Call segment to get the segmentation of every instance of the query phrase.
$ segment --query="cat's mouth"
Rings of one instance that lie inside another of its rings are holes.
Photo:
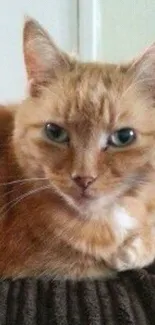
[[[95,191],[85,190],[86,191],[75,192],[70,195],[75,204],[76,205],[83,209],[86,209],[93,206],[97,208],[99,206],[103,208],[110,206],[114,203],[114,201],[118,199],[120,193],[118,191],[114,191],[109,193]]]
[[[77,200],[80,202],[89,201],[91,201],[95,199],[95,197],[89,194],[85,193],[81,194]]]
[[[87,204],[97,199],[99,197],[95,195],[96,194],[91,193],[86,190],[84,190],[82,191],[77,193],[73,195],[72,196],[73,199],[79,204],[84,204],[88,203]]]

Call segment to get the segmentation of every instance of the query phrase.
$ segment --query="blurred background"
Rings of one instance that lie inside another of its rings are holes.
[[[37,19],[48,31],[60,47],[68,52],[78,53],[79,57],[84,60],[101,60],[113,62],[118,62],[128,60],[137,54],[150,44],[155,41],[155,0],[55,0],[0,0],[1,5],[0,14],[0,74],[1,78],[0,85],[0,102],[9,102],[19,100],[24,96],[26,89],[26,78],[22,52],[22,30],[25,14],[29,15]]]

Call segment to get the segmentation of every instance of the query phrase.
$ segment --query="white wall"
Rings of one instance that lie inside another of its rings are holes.
[[[155,41],[155,0],[79,0],[80,8],[80,43],[79,41],[80,56],[86,60],[102,60],[114,62],[130,59],[141,51],[150,44]]]
[[[96,42],[97,46],[96,55],[96,59],[103,59],[107,61],[116,62],[123,60],[127,60],[132,58],[153,42],[155,42],[155,0],[92,0],[98,7],[99,15],[99,19],[100,29],[98,29],[97,37],[98,39]],[[95,26],[97,24],[94,22]]]
[[[27,14],[35,18],[50,32],[53,37],[62,48],[70,52],[72,51],[76,51],[77,43],[77,0],[0,0],[0,102],[8,102],[17,100],[24,96],[26,84],[25,68],[24,67],[22,51],[22,31],[24,14]]]

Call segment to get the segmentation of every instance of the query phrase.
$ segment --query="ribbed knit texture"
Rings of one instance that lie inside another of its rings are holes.
[[[122,274],[116,279],[105,281],[84,281],[80,282],[60,281],[54,281],[51,279],[28,279],[13,281],[6,280],[0,282],[0,325],[102,325],[155,325],[155,265],[149,270],[143,270],[134,272],[130,272]]]

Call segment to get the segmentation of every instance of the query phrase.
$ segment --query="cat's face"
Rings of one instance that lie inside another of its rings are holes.
[[[102,205],[111,204],[117,196],[134,187],[148,172],[148,163],[152,162],[152,155],[154,148],[155,113],[153,107],[153,102],[151,94],[152,90],[150,85],[148,92],[144,90],[144,84],[136,80],[135,71],[140,69],[139,62],[134,65],[123,66],[92,64],[81,64],[63,56],[48,39],[46,34],[40,35],[40,27],[33,22],[27,24],[25,32],[25,53],[27,68],[31,80],[31,88],[32,96],[24,102],[16,118],[15,140],[18,147],[18,155],[31,177],[40,176],[48,179],[53,189],[70,203],[80,209],[87,209],[98,201],[102,202]],[[35,53],[34,49],[39,49],[34,45],[37,41],[46,45],[48,52],[48,57],[53,65],[53,72],[50,63],[42,62],[47,56],[42,57]],[[33,50],[26,45],[31,43]],[[48,47],[51,47],[51,59]]]

